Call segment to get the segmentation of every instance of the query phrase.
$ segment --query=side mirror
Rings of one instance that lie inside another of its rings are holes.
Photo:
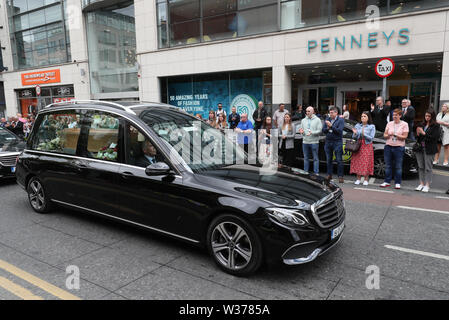
[[[146,167],[145,172],[148,176],[160,176],[167,175],[169,174],[171,170],[169,166],[166,163],[162,162],[157,162]]]

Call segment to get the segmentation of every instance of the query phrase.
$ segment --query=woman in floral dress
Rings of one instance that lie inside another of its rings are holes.
[[[375,135],[376,130],[374,125],[373,125],[371,116],[369,112],[366,111],[361,114],[361,123],[358,123],[353,129],[353,138],[361,140],[361,144],[360,148],[357,152],[353,153],[351,161],[350,170],[350,174],[357,174],[357,179],[354,184],[359,185],[361,182],[361,176],[365,177],[363,185],[368,185],[369,176],[374,174],[374,153],[372,141]]]

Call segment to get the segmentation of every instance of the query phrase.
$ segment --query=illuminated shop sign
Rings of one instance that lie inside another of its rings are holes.
[[[402,28],[397,33],[394,29],[389,32],[371,32],[373,33],[355,35],[338,37],[331,38],[327,37],[320,40],[308,40],[308,53],[319,50],[323,53],[327,53],[331,51],[343,50],[357,48],[362,48],[364,44],[362,40],[367,39],[366,44],[368,48],[376,48],[380,42],[389,46],[392,42],[396,41],[398,44],[403,45],[407,44],[410,40],[410,32],[408,28]]]

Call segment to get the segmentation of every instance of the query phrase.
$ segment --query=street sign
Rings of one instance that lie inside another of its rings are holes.
[[[392,59],[388,58],[383,58],[378,61],[375,66],[375,71],[378,76],[382,78],[386,78],[390,76],[394,71],[395,67],[395,65]]]
[[[37,84],[35,88],[36,92],[36,95],[39,96],[40,96],[41,92],[41,87],[38,85]]]

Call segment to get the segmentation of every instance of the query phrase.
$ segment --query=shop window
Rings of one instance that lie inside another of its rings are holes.
[[[170,43],[172,46],[188,44],[192,44],[200,42],[200,23],[199,19],[194,21],[190,21],[188,22],[171,25],[171,36]]]
[[[390,0],[390,10],[389,14],[393,15],[407,12],[416,11],[434,8],[446,6],[448,5],[448,2],[443,0],[413,0],[409,1],[399,0]]]
[[[281,29],[284,30],[291,29],[300,28],[305,26],[302,15],[302,0],[295,0],[291,1],[281,2]]]
[[[80,133],[80,115],[73,111],[64,111],[64,113],[54,113],[45,115],[39,125],[39,128],[33,140],[32,149],[41,151],[67,154],[71,155],[75,155],[76,153],[77,146]]]
[[[230,14],[228,15],[224,15],[207,18],[203,20],[203,42],[214,40],[223,39],[233,37],[235,37],[236,33],[230,29],[230,26],[235,19],[237,14]]]
[[[277,5],[267,6],[243,11],[239,11],[232,23],[230,27],[232,31],[236,31],[238,36],[242,36],[270,32],[277,30]]]
[[[240,10],[250,8],[263,6],[265,5],[277,3],[277,0],[248,0],[244,1],[239,1],[238,5],[238,9]]]
[[[200,4],[199,0],[169,0],[170,22],[172,24],[186,21],[196,19],[200,17]]]
[[[411,104],[415,109],[416,113],[415,117],[415,121],[423,121],[424,117],[426,111],[430,106],[432,102],[431,99],[433,82],[418,82],[410,84],[410,95],[409,99],[411,100]]]
[[[330,106],[335,106],[335,96],[336,88],[334,87],[323,87],[319,88],[319,100],[318,104],[322,115],[327,113]]]
[[[377,18],[377,17],[386,15],[387,11],[387,0],[382,0],[378,1],[374,0],[336,0],[330,2],[332,3],[331,10],[331,22],[342,22],[354,20],[365,19],[368,17]]]
[[[205,17],[225,14],[233,12],[237,10],[237,0],[224,0],[220,1],[212,0],[202,0],[201,3],[202,7],[202,11],[203,17]]]
[[[121,7],[103,8],[100,10],[86,13],[86,23],[88,47],[90,79],[91,93],[104,93],[134,91],[138,91],[138,85],[136,57],[135,12],[133,1],[120,3]],[[132,83],[127,82],[127,74],[134,74],[128,79],[132,79]]]

